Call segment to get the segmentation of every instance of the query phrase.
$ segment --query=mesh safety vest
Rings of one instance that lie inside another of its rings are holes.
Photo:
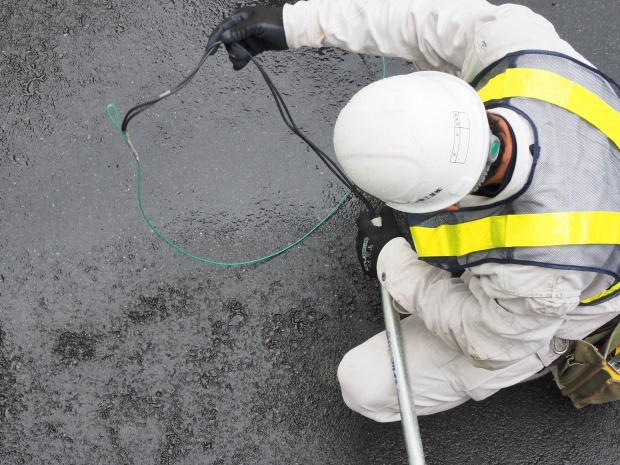
[[[479,74],[472,83],[487,108],[505,107],[513,110],[529,120],[535,135],[532,170],[524,187],[510,198],[485,206],[463,208],[456,211],[409,215],[410,230],[420,259],[450,272],[485,263],[512,263],[604,273],[614,278],[608,290],[582,301],[581,305],[592,305],[614,297],[620,289],[620,86],[598,71],[569,57],[555,53],[536,51],[526,51],[508,55]]]

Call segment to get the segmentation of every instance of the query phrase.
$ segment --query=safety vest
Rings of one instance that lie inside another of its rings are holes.
[[[581,305],[592,305],[614,297],[620,290],[620,87],[599,71],[567,56],[543,51],[527,51],[511,54],[487,68],[474,79],[472,86],[477,90],[487,109],[502,107],[514,110],[530,122],[535,138],[532,169],[524,188],[509,198],[489,205],[423,214],[409,214],[409,226],[419,258],[431,264],[452,272],[489,262],[520,264],[603,273],[613,277],[613,283],[606,291],[583,300]]]

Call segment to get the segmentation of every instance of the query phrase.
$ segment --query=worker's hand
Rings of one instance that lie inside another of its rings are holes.
[[[207,44],[207,48],[219,41],[224,43],[235,70],[241,70],[250,60],[248,54],[237,45],[242,46],[253,56],[268,50],[288,50],[283,23],[283,7],[251,6],[241,8],[237,13],[221,22],[212,33]]]
[[[356,247],[359,260],[363,270],[366,274],[372,277],[377,277],[377,259],[383,247],[390,241],[395,238],[404,236],[399,227],[393,214],[393,209],[385,205],[381,210],[380,214],[382,225],[377,227],[372,223],[372,219],[366,210],[360,214],[357,221],[358,229]]]

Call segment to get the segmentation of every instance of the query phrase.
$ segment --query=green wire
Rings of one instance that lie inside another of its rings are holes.
[[[340,201],[328,214],[325,218],[324,218],[309,231],[299,239],[282,249],[278,251],[259,258],[247,261],[230,263],[214,261],[196,256],[184,250],[173,243],[162,234],[148,219],[144,211],[142,203],[140,189],[141,184],[140,180],[141,176],[141,167],[138,161],[138,198],[141,212],[146,222],[157,235],[163,240],[176,250],[185,255],[191,258],[207,263],[220,266],[234,266],[247,265],[266,260],[274,257],[290,249],[301,242],[309,236],[332,216],[340,207],[349,195],[351,191],[347,191]]]
[[[235,266],[247,265],[267,260],[283,253],[300,243],[309,236],[323,224],[339,209],[351,192],[349,189],[337,204],[323,219],[304,235],[294,242],[278,251],[262,257],[248,261],[227,263],[207,259],[191,254],[175,244],[165,236],[151,223],[146,214],[143,207],[141,195],[141,164],[137,158],[137,179],[138,199],[140,210],[144,219],[151,229],[164,241],[177,251],[188,257],[202,262],[220,266],[226,266],[230,267]],[[107,105],[107,113],[109,118],[129,147],[130,143],[128,136],[121,130],[118,112],[114,104]]]
[[[160,232],[149,220],[143,208],[141,196],[141,165],[136,153],[126,133],[122,131],[118,111],[114,104],[108,104],[106,111],[109,118],[120,134],[136,158],[137,166],[137,181],[138,199],[140,210],[144,219],[149,226],[160,238],[177,251],[190,258],[206,263],[219,266],[226,266],[230,267],[235,266],[247,265],[267,260],[285,252],[303,241],[328,220],[342,205],[351,192],[351,190],[347,191],[342,198],[330,212],[317,224],[303,236],[289,245],[277,251],[266,256],[247,261],[230,263],[211,260],[196,256],[186,251],[175,244]],[[386,75],[386,64],[385,57],[382,57],[382,78],[385,79]],[[110,112],[113,111],[114,115]]]

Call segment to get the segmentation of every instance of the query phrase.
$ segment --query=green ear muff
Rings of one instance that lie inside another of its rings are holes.
[[[487,163],[489,165],[496,161],[500,151],[501,146],[500,139],[491,133],[490,138],[490,143]]]
[[[490,170],[491,166],[498,158],[501,147],[501,142],[499,138],[490,132],[489,149],[486,164],[482,172],[478,181],[474,187],[471,192],[474,192],[480,188],[483,184]]]

